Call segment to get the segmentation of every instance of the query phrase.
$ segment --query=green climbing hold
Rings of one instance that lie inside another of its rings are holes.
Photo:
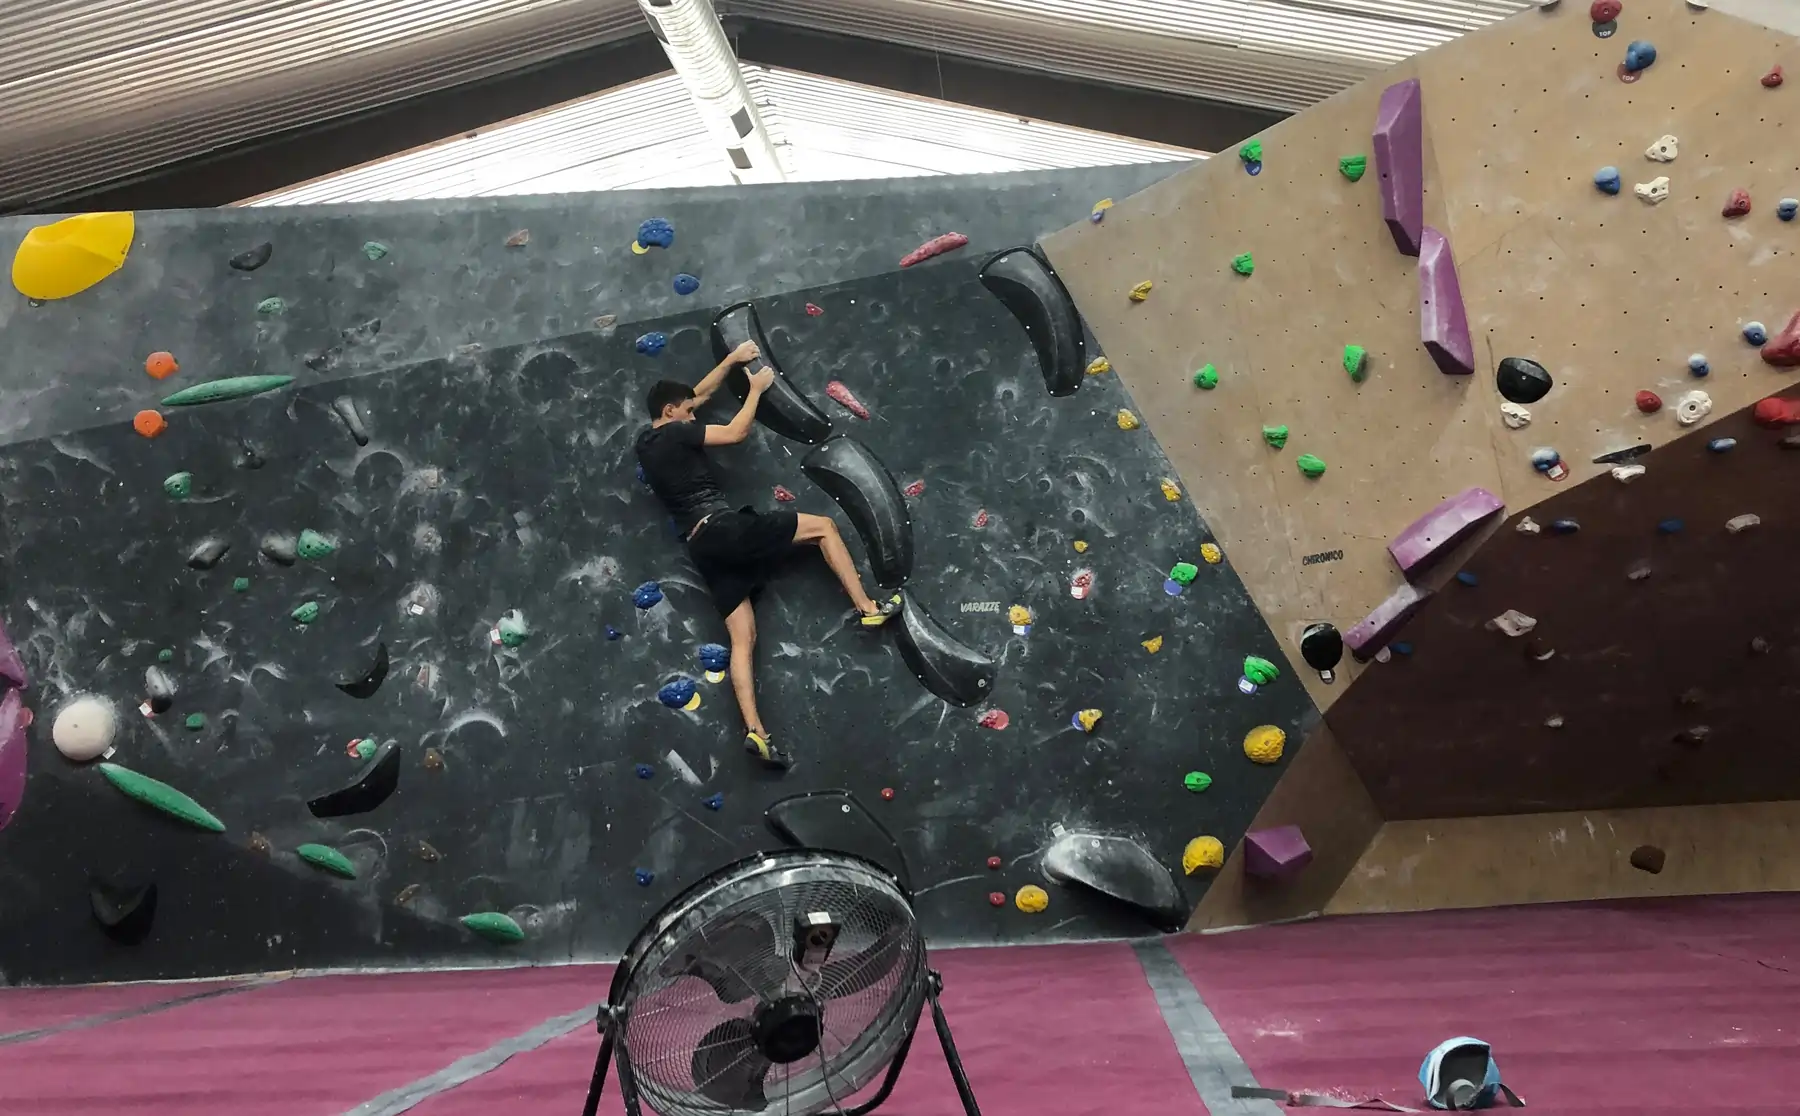
[[[1184,778],[1184,785],[1191,792],[1198,793],[1203,792],[1212,786],[1212,779],[1208,774],[1198,771],[1190,771]]]
[[[157,656],[157,661],[164,663],[172,662],[174,656],[174,652],[172,648],[163,648],[158,651]]]
[[[356,869],[349,859],[336,849],[324,845],[308,843],[298,846],[295,851],[300,858],[315,867],[347,879],[357,879]]]
[[[256,308],[258,313],[265,315],[279,315],[285,312],[285,301],[278,297],[269,297],[260,301]]]
[[[1337,163],[1341,174],[1352,183],[1357,182],[1366,173],[1367,165],[1367,157],[1361,154],[1342,156]]]
[[[320,606],[315,601],[307,601],[292,611],[291,618],[299,624],[309,624],[315,621],[320,614]]]
[[[1259,686],[1268,684],[1279,677],[1279,670],[1273,663],[1266,659],[1256,656],[1247,656],[1243,665],[1243,677]]]
[[[192,475],[188,472],[177,472],[164,479],[163,488],[166,495],[174,499],[186,499],[192,492]]]
[[[356,756],[360,759],[370,759],[379,748],[378,742],[371,738],[362,738],[355,741],[354,746]]]
[[[531,629],[523,614],[516,609],[509,611],[501,617],[496,627],[501,644],[509,648],[516,648],[524,644],[530,637]]]
[[[1367,377],[1367,352],[1364,347],[1353,344],[1347,344],[1344,348],[1342,361],[1344,369],[1352,381],[1359,383]]]
[[[1233,270],[1238,274],[1244,276],[1252,276],[1255,266],[1253,256],[1249,253],[1243,253],[1234,257],[1231,265]]]
[[[1238,153],[1240,160],[1246,164],[1263,162],[1263,146],[1259,140],[1251,140],[1240,146]]]
[[[1186,562],[1178,562],[1170,570],[1168,578],[1183,586],[1191,584],[1198,575],[1198,569],[1196,565]]]
[[[1296,459],[1296,463],[1301,473],[1310,478],[1317,478],[1326,472],[1326,463],[1320,458],[1310,453],[1303,453]]]
[[[1289,430],[1286,425],[1271,426],[1266,425],[1262,427],[1262,439],[1271,447],[1277,449],[1283,448],[1288,440]]]
[[[98,767],[105,778],[117,789],[129,797],[198,828],[217,833],[224,831],[225,826],[219,819],[188,796],[157,780],[112,763],[99,763]]]
[[[502,944],[510,944],[522,941],[525,936],[523,929],[510,917],[500,912],[482,912],[463,916],[459,921],[469,930],[490,941]]]
[[[246,592],[250,587],[251,583],[249,577],[238,577],[234,579],[232,587],[235,592]]]
[[[171,407],[197,405],[246,397],[281,388],[293,382],[293,376],[277,375],[259,375],[226,378],[210,381],[192,386],[163,399],[162,405]]]
[[[196,732],[203,730],[206,725],[206,717],[201,713],[196,712],[188,715],[185,719],[185,726],[189,731]]]
[[[367,241],[362,247],[363,254],[371,261],[377,261],[385,257],[390,251],[386,245],[376,241]]]
[[[1208,363],[1196,372],[1193,377],[1193,382],[1195,386],[1203,390],[1213,390],[1217,385],[1220,378],[1214,364]]]
[[[330,555],[336,550],[335,543],[322,534],[310,529],[304,529],[299,535],[296,548],[298,555],[309,560],[318,560]]]

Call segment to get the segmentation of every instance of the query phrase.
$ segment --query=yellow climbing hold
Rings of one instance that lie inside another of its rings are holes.
[[[1104,715],[1101,710],[1096,708],[1090,708],[1079,711],[1075,716],[1075,723],[1087,733],[1091,734]]]
[[[697,691],[686,704],[681,707],[685,711],[690,711],[698,709],[701,704],[701,696]]]
[[[1181,491],[1178,485],[1172,480],[1168,478],[1163,478],[1160,483],[1160,489],[1166,501],[1173,502],[1179,501],[1181,497]]]
[[[1021,626],[1030,625],[1033,621],[1032,613],[1027,607],[1015,604],[1008,609],[1008,622],[1015,626]]]
[[[1073,541],[1073,548],[1078,553],[1084,553],[1089,549],[1089,544],[1084,540],[1078,540]]]
[[[1224,849],[1220,840],[1211,836],[1199,836],[1189,841],[1184,850],[1182,862],[1185,873],[1191,875],[1202,868],[1215,869],[1221,867],[1224,861]]]
[[[1138,429],[1141,423],[1138,417],[1128,409],[1120,409],[1117,413],[1117,424],[1120,429],[1128,431]]]
[[[644,255],[649,252],[649,248],[634,240],[631,245],[631,251],[637,255]]]
[[[1109,197],[1102,199],[1094,204],[1090,212],[1090,217],[1098,221],[1105,212],[1113,207],[1115,203],[1113,199]]]
[[[1015,897],[1015,904],[1018,909],[1026,913],[1039,913],[1046,909],[1049,903],[1048,893],[1042,888],[1036,885],[1026,885],[1017,890]]]
[[[1216,544],[1210,542],[1202,544],[1200,548],[1201,557],[1208,564],[1219,564],[1222,560],[1222,551]]]
[[[1159,652],[1163,645],[1163,636],[1157,635],[1143,641],[1141,645],[1149,654],[1155,654]]]
[[[1100,375],[1111,371],[1112,367],[1108,358],[1100,356],[1089,363],[1086,369],[1087,375]]]
[[[1130,300],[1136,302],[1142,302],[1147,299],[1153,286],[1152,280],[1144,280],[1133,286],[1129,295]]]
[[[1261,764],[1272,764],[1278,762],[1283,756],[1286,735],[1281,728],[1271,725],[1261,725],[1250,730],[1244,739],[1243,748],[1245,755],[1254,762]]]
[[[104,212],[77,215],[31,229],[17,249],[11,274],[15,288],[28,298],[44,301],[66,298],[93,286],[122,268],[136,231],[133,212]]]

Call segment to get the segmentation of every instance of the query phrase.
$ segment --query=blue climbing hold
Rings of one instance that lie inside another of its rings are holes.
[[[1643,39],[1631,43],[1627,48],[1624,61],[1624,69],[1630,73],[1638,73],[1650,67],[1657,60],[1657,51],[1653,44]]]
[[[1609,195],[1617,195],[1623,186],[1619,169],[1613,166],[1606,166],[1597,171],[1594,177],[1594,184],[1601,191]]]
[[[649,886],[655,880],[655,874],[651,870],[639,868],[634,871],[634,877],[637,883],[641,886]]]
[[[1255,176],[1259,175],[1262,169],[1263,165],[1261,161],[1252,160],[1244,163],[1245,171],[1251,176]]]
[[[655,770],[653,766],[649,764],[640,763],[635,766],[635,772],[638,778],[646,780],[653,778],[655,774]]]
[[[1473,587],[1479,585],[1479,579],[1477,575],[1472,572],[1466,571],[1459,571],[1456,575],[1456,580],[1464,586]]]
[[[1170,596],[1180,596],[1183,591],[1183,586],[1178,582],[1172,579],[1166,579],[1163,585],[1163,591]]]
[[[1684,529],[1685,525],[1683,520],[1678,518],[1669,518],[1658,523],[1657,529],[1660,533],[1671,535],[1681,533]]]
[[[722,809],[724,802],[724,797],[722,793],[715,793],[704,800],[704,804],[708,809],[716,811]]]
[[[1560,454],[1553,448],[1543,447],[1533,451],[1530,458],[1533,468],[1542,473],[1548,473],[1561,462]]]
[[[1745,340],[1751,345],[1760,347],[1766,343],[1768,339],[1766,327],[1761,322],[1753,321],[1745,324],[1742,330]]]
[[[674,238],[674,230],[672,224],[664,218],[656,217],[643,221],[640,225],[636,240],[639,246],[668,248],[672,245]]]
[[[666,706],[672,709],[684,709],[697,697],[697,685],[691,678],[679,677],[663,685],[658,692],[658,699]]]
[[[1396,641],[1389,645],[1392,651],[1397,654],[1409,656],[1413,653],[1413,647],[1410,642]]]
[[[1551,530],[1557,534],[1572,534],[1581,530],[1578,521],[1568,518],[1554,520],[1551,524]]]
[[[1800,200],[1792,198],[1785,198],[1780,200],[1777,207],[1777,215],[1783,222],[1792,222],[1800,212]]]
[[[636,607],[645,611],[663,601],[664,596],[657,581],[647,581],[636,588],[633,593],[633,600]]]
[[[650,331],[637,338],[635,347],[638,352],[645,355],[654,356],[660,354],[666,346],[668,340],[666,334],[656,331]]]
[[[716,643],[707,643],[700,646],[697,653],[702,668],[710,672],[723,671],[727,669],[730,659],[730,652],[728,648]]]
[[[680,273],[673,279],[673,288],[678,295],[686,296],[692,294],[700,288],[700,282],[698,278],[690,274]]]
[[[1710,374],[1710,365],[1707,359],[1703,354],[1695,353],[1688,358],[1688,368],[1691,374],[1697,377],[1703,378]]]
[[[616,641],[622,638],[623,634],[619,629],[607,623],[604,628],[605,638],[609,641]]]
[[[1710,440],[1707,445],[1710,452],[1722,454],[1734,449],[1737,444],[1737,439],[1729,437],[1721,437]]]

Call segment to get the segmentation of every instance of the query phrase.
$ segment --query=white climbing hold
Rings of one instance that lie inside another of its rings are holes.
[[[1541,533],[1542,527],[1527,515],[1521,519],[1515,527],[1516,532],[1523,534],[1535,535]]]
[[[1562,715],[1553,715],[1545,720],[1544,724],[1546,728],[1557,729],[1563,727],[1565,721]]]
[[[1693,9],[1704,10],[1710,8],[1710,0],[1686,0],[1688,6]]]
[[[1638,464],[1615,466],[1611,471],[1612,477],[1621,483],[1628,484],[1646,473],[1646,467]]]
[[[1530,632],[1537,626],[1537,620],[1516,610],[1509,609],[1489,621],[1486,626],[1491,630],[1498,630],[1509,636],[1514,638]]]
[[[1639,183],[1634,186],[1634,193],[1641,200],[1651,205],[1656,205],[1667,199],[1670,191],[1670,180],[1665,176],[1660,176],[1647,183]]]
[[[1373,656],[1378,663],[1386,663],[1390,661],[1392,657],[1392,653],[1390,649],[1384,646]]]
[[[1694,390],[1684,394],[1676,403],[1676,419],[1682,426],[1691,426],[1702,420],[1711,412],[1713,405],[1709,395],[1703,391]]]
[[[110,753],[117,734],[118,718],[113,704],[102,697],[85,693],[71,701],[58,712],[52,727],[52,736],[55,747],[66,758],[75,762],[88,762]]]
[[[1650,160],[1661,163],[1667,163],[1675,161],[1678,155],[1679,145],[1678,138],[1673,135],[1664,135],[1650,145],[1645,152],[1645,157]]]
[[[1512,429],[1521,429],[1529,425],[1531,421],[1531,415],[1528,409],[1518,404],[1510,402],[1503,402],[1500,406],[1502,420],[1506,426]]]
[[[1627,568],[1626,575],[1628,579],[1635,582],[1645,580],[1651,575],[1652,567],[1648,560],[1640,559],[1635,561]]]
[[[1760,524],[1760,517],[1754,514],[1747,513],[1733,517],[1725,525],[1728,532],[1735,534]]]

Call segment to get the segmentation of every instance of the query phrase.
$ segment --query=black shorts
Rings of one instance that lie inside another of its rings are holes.
[[[735,511],[717,511],[707,518],[686,545],[722,617],[729,616],[740,604],[754,596],[794,552],[798,520],[797,513],[785,509],[762,513],[748,507]]]

